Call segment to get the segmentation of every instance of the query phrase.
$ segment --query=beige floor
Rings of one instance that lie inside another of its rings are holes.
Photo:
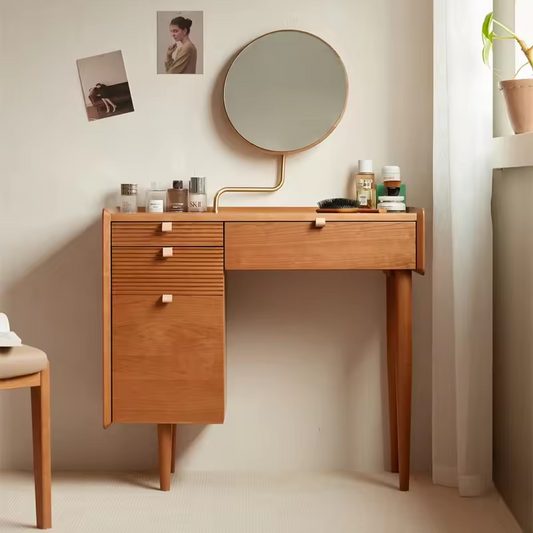
[[[521,533],[519,528],[497,493],[475,499],[461,499],[455,490],[433,486],[428,479],[414,478],[409,494],[395,491],[396,476],[389,474],[371,476],[336,474],[284,474],[280,475],[248,474],[187,474],[173,477],[174,486],[170,494],[156,491],[157,479],[154,474],[58,473],[53,476],[53,531],[58,533],[105,532],[248,533],[389,533]],[[34,509],[32,479],[30,473],[0,472],[0,533],[33,531]]]

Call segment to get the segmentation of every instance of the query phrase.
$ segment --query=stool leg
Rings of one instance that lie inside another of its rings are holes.
[[[171,473],[175,473],[176,448],[177,430],[177,424],[173,424],[172,427],[172,445],[171,466]]]
[[[37,523],[37,529],[51,529],[51,461],[50,438],[50,387],[49,366],[41,374],[41,386],[31,388],[32,423],[33,441],[33,453],[35,488]]]
[[[172,424],[158,424],[158,436],[159,458],[160,482],[160,487],[161,491],[170,491],[171,480],[170,478],[171,470],[172,442]]]

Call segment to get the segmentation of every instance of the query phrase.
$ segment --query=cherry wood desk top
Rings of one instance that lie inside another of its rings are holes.
[[[417,222],[424,214],[424,210],[417,208],[408,208],[408,212],[399,214],[387,213],[370,213],[366,214],[356,213],[317,213],[315,207],[228,207],[220,209],[218,213],[211,212],[203,213],[167,213],[155,214],[144,212],[132,214],[125,214],[115,210],[104,209],[104,214],[110,217],[110,222],[150,222],[166,220],[177,222],[227,222],[250,221],[260,222],[307,221],[311,222],[320,217],[328,221],[365,222],[375,221],[394,222]]]

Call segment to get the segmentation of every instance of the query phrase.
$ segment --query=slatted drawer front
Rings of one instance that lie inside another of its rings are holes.
[[[186,247],[197,246],[223,246],[223,223],[181,222],[113,222],[112,227],[112,246],[182,246]]]
[[[223,257],[224,253],[222,248],[175,248],[167,249],[171,256],[164,257],[163,248],[147,247],[114,247],[112,251],[112,294],[140,294],[211,295],[215,296],[223,295],[224,283]]]

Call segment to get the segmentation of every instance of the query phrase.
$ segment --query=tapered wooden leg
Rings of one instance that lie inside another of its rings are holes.
[[[51,458],[50,435],[50,389],[49,366],[41,374],[41,386],[31,388],[32,423],[33,443],[33,454],[37,525],[38,529],[51,529]]]
[[[177,424],[173,424],[172,427],[172,444],[171,465],[171,473],[175,473],[176,448],[177,430]]]
[[[158,437],[159,459],[160,481],[160,487],[162,491],[170,491],[170,485],[171,464],[172,446],[172,424],[158,424]]]
[[[387,357],[388,379],[389,412],[390,454],[390,468],[392,472],[398,473],[399,469],[398,460],[398,426],[396,373],[397,357],[397,331],[395,281],[394,274],[391,272],[386,274],[387,312]]]
[[[397,362],[396,370],[397,374],[397,393],[398,427],[399,467],[400,491],[409,491],[410,465],[411,404],[412,397],[412,271],[400,270],[394,272],[395,284],[396,307]]]

